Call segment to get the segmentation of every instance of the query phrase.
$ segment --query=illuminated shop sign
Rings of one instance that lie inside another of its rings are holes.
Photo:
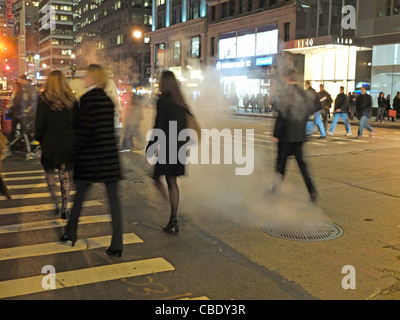
[[[355,45],[355,40],[351,38],[341,37],[335,37],[331,35],[327,36],[312,38],[295,40],[286,42],[286,46],[285,44],[286,49],[308,48],[317,46],[330,45]]]
[[[256,58],[256,66],[261,66],[272,65],[273,63],[273,59],[270,55],[269,57],[266,57]]]
[[[237,69],[244,69],[248,68],[265,66],[269,66],[273,65],[274,60],[273,56],[266,56],[264,57],[251,57],[243,59],[235,59],[221,60],[217,61],[216,65],[216,69],[217,71]]]
[[[252,63],[251,59],[242,59],[238,61],[219,61],[216,63],[216,67],[217,71],[220,71],[226,69],[233,69],[242,68],[251,67]]]

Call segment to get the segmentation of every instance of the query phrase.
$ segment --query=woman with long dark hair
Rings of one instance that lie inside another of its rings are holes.
[[[156,186],[165,199],[169,199],[170,207],[170,218],[168,224],[162,229],[169,233],[173,232],[178,233],[179,231],[178,210],[179,202],[179,190],[177,182],[177,177],[185,175],[185,164],[179,161],[178,151],[186,142],[177,140],[177,136],[173,137],[169,137],[169,129],[171,122],[176,124],[177,133],[187,128],[187,124],[186,117],[190,112],[181,91],[178,83],[172,71],[164,71],[161,77],[159,85],[159,89],[161,93],[157,105],[157,113],[155,121],[154,129],[160,129],[165,133],[166,139],[164,148],[166,151],[166,159],[165,163],[157,162],[154,169],[153,177]],[[165,176],[168,188],[168,197],[160,178],[161,176]],[[152,156],[147,154],[147,150],[156,142],[154,139],[149,141],[146,151],[146,159]],[[170,139],[176,139],[172,144],[177,146],[177,150],[167,150],[170,145]]]
[[[61,219],[67,219],[69,215],[68,209],[68,205],[70,194],[70,172],[72,168],[72,152],[71,152],[73,140],[73,110],[78,108],[78,102],[68,84],[65,77],[62,72],[58,70],[54,70],[48,76],[45,85],[43,93],[39,96],[35,122],[35,139],[40,142],[42,151],[41,160],[50,193],[56,206],[56,215],[61,211]],[[60,209],[57,200],[57,188],[54,176],[55,170],[58,170],[58,174],[61,188],[61,194],[62,204]]]

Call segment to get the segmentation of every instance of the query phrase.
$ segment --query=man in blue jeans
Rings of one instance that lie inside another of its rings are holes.
[[[357,139],[358,139],[362,138],[364,126],[369,132],[370,130],[370,136],[371,138],[373,134],[373,130],[372,128],[367,121],[372,115],[372,103],[371,96],[367,94],[366,89],[367,88],[363,87],[361,89],[361,94],[357,97],[356,102],[356,109],[358,116],[359,114],[360,120],[359,129]]]
[[[328,134],[332,136],[334,133],[337,124],[340,119],[343,119],[343,121],[345,125],[346,130],[346,134],[344,135],[348,136],[351,135],[350,123],[349,123],[348,119],[349,105],[349,101],[347,96],[344,92],[344,88],[342,85],[340,88],[340,92],[337,96],[335,100],[334,112],[335,114],[332,123],[328,132]]]
[[[320,135],[319,139],[323,139],[326,138],[326,133],[324,124],[322,120],[321,111],[321,110],[319,110],[313,114],[314,118],[315,125],[317,126],[320,133]],[[312,99],[316,105],[321,103],[320,102],[318,96],[315,90],[311,86],[311,85],[310,81],[306,81],[305,85],[306,89],[306,91],[309,95],[310,99]],[[321,105],[321,109],[322,109],[322,103]]]

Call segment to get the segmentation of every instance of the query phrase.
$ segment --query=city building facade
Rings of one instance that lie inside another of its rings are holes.
[[[39,69],[41,76],[45,76],[53,69],[58,69],[66,72],[70,67],[73,61],[72,57],[71,57],[73,49],[73,4],[72,0],[39,0],[39,46],[40,64]]]
[[[99,63],[108,66],[117,82],[141,86],[149,84],[150,70],[150,45],[145,40],[144,34],[150,30],[152,23],[152,5],[151,0],[120,0],[116,1],[96,0],[74,0],[74,26],[76,63],[78,68],[93,63]]]

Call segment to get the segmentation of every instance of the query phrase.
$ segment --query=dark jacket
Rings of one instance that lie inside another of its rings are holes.
[[[372,115],[372,103],[371,96],[367,94],[361,94],[357,96],[356,103],[356,110],[359,117],[365,116],[369,119]]]
[[[316,92],[311,86],[310,88],[306,89],[306,94],[311,104],[310,107],[313,109],[310,111],[312,114],[316,112],[321,111],[322,107],[322,105]],[[313,112],[311,111],[316,110]]]
[[[307,140],[306,131],[306,124],[310,115],[320,110],[320,103],[317,104],[315,99],[311,91],[301,89],[301,88],[296,85],[289,85],[282,90],[278,96],[277,100],[279,112],[275,125],[273,136],[279,139],[279,142],[304,142]]]
[[[187,128],[187,109],[176,104],[172,100],[168,95],[162,95],[157,102],[157,113],[155,121],[154,129],[160,129],[164,132],[166,139],[166,145],[164,146],[160,145],[159,157],[159,161],[156,163],[153,175],[153,179],[158,179],[162,175],[167,175],[180,176],[185,174],[185,165],[179,161],[179,157],[178,154],[180,149],[187,141],[178,141],[177,137],[170,137],[170,121],[176,121],[176,130],[178,135],[183,130]],[[176,154],[170,154],[171,148],[169,148],[171,138],[175,139],[175,141],[171,141],[171,145],[176,143],[177,147]],[[161,143],[156,139],[153,141],[150,140],[146,149],[146,150],[155,143]],[[165,154],[165,163],[161,163]]]
[[[55,169],[60,167],[60,165],[65,164],[67,169],[70,170],[72,161],[72,148],[74,135],[73,128],[73,113],[78,107],[78,100],[71,109],[66,108],[60,111],[52,110],[49,103],[45,102],[42,97],[39,97],[35,120],[35,139],[40,142],[42,152],[41,157],[41,163],[45,169]]]
[[[343,93],[339,93],[336,98],[335,101],[335,106],[334,108],[336,113],[348,113],[349,111],[349,100],[347,95]],[[335,110],[339,110],[340,108],[340,112]]]
[[[74,118],[75,144],[73,149],[74,153],[74,180],[77,181],[87,183],[104,182],[120,180],[121,176],[120,164],[116,138],[114,132],[114,105],[103,89],[98,88],[94,88],[83,95],[80,99],[80,107],[75,111]]]
[[[378,97],[378,107],[382,108],[386,108],[387,106],[387,102],[385,98]]]
[[[322,105],[322,108],[326,108],[328,111],[331,107],[332,101],[333,101],[331,95],[326,91],[324,90],[317,93],[317,94],[319,98]]]
[[[396,97],[393,100],[393,108],[398,112],[400,112],[400,98]]]

